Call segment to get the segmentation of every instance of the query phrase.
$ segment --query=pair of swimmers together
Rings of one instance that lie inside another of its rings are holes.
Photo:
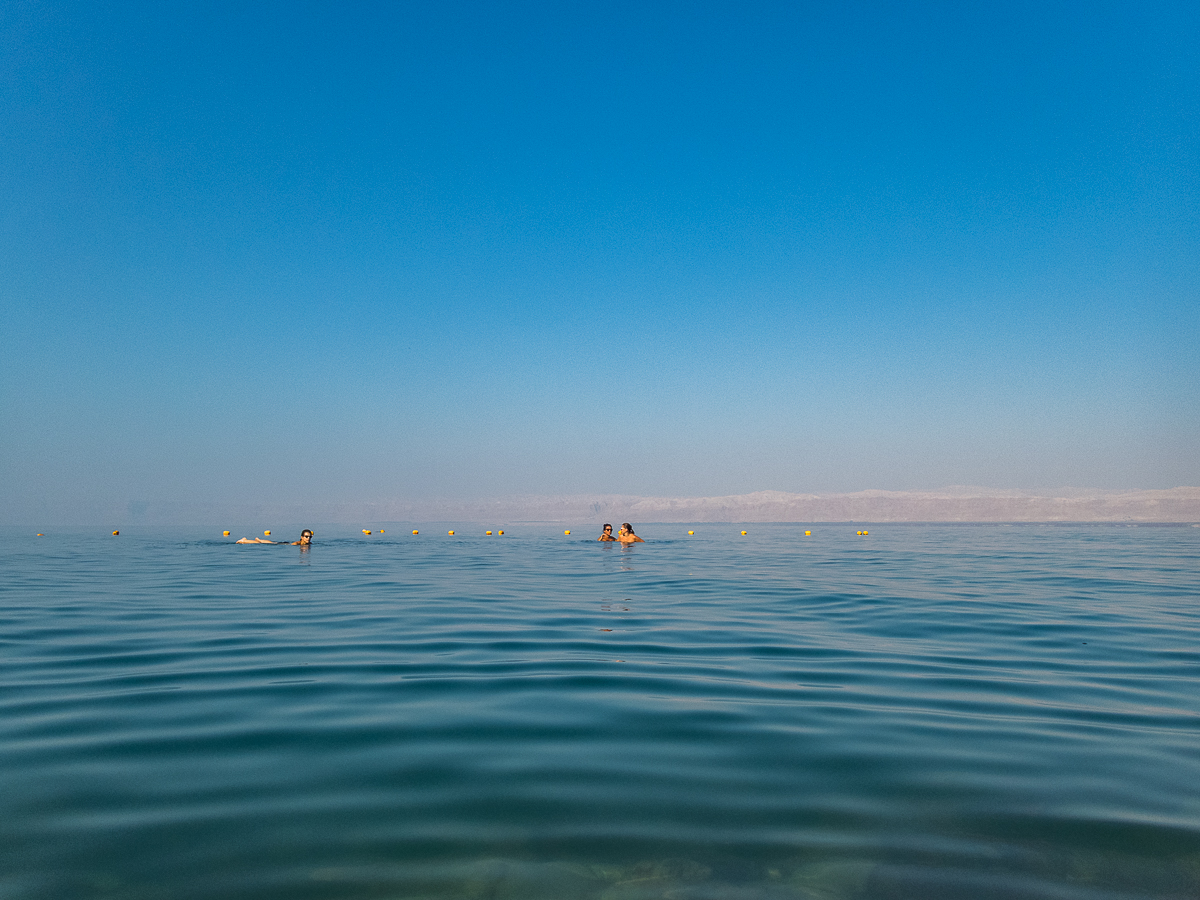
[[[618,541],[624,543],[644,542],[644,540],[636,535],[631,527],[630,523],[623,523],[620,531],[615,538],[612,534],[613,525],[604,523],[602,535],[597,540],[601,542],[605,542]]]

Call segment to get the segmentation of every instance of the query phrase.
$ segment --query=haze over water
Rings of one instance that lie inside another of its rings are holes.
[[[593,544],[595,535],[516,527],[503,537],[390,528],[384,536],[318,528],[313,548],[236,546],[206,533],[9,536],[0,551],[0,891],[5,898],[336,898],[381,897],[641,898],[1194,898],[1200,891],[1200,529],[1181,526],[875,526],[763,526],[653,526],[638,529],[650,543],[629,547]]]

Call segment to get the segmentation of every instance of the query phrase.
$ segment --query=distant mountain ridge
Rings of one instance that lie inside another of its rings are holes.
[[[198,524],[264,521],[341,523],[420,522],[534,523],[673,522],[1200,522],[1200,487],[1179,487],[1161,490],[1099,490],[1068,488],[1054,491],[1033,491],[956,486],[927,491],[866,490],[857,492],[816,494],[761,491],[738,495],[686,498],[603,495],[514,496],[480,500],[393,500],[370,502],[294,504],[243,504],[133,503],[105,514],[103,521],[154,524]]]
[[[716,521],[775,522],[868,521],[872,522],[1077,521],[1152,521],[1171,522],[1200,521],[1200,488],[1187,487],[1147,491],[1105,491],[1066,489],[1050,493],[955,486],[935,491],[894,491],[872,490],[835,494],[804,494],[770,491],[717,497],[683,498],[623,496],[572,496],[510,498],[482,503],[451,503],[442,507],[469,519],[486,520],[504,511],[513,521],[594,522],[613,520],[651,522]]]

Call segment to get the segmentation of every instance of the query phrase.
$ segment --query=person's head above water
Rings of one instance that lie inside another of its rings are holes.
[[[644,542],[643,539],[636,535],[630,523],[623,523],[622,527],[617,539],[623,543],[627,543]]]
[[[611,533],[613,525],[607,523],[603,525],[603,531],[606,533]]]

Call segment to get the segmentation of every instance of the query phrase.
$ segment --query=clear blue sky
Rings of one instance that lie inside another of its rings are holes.
[[[0,504],[19,522],[82,505],[132,501],[288,502],[600,492],[670,495],[931,488],[940,486],[1154,488],[1200,482],[1200,8],[1194,3],[506,3],[11,3],[0,10]]]

